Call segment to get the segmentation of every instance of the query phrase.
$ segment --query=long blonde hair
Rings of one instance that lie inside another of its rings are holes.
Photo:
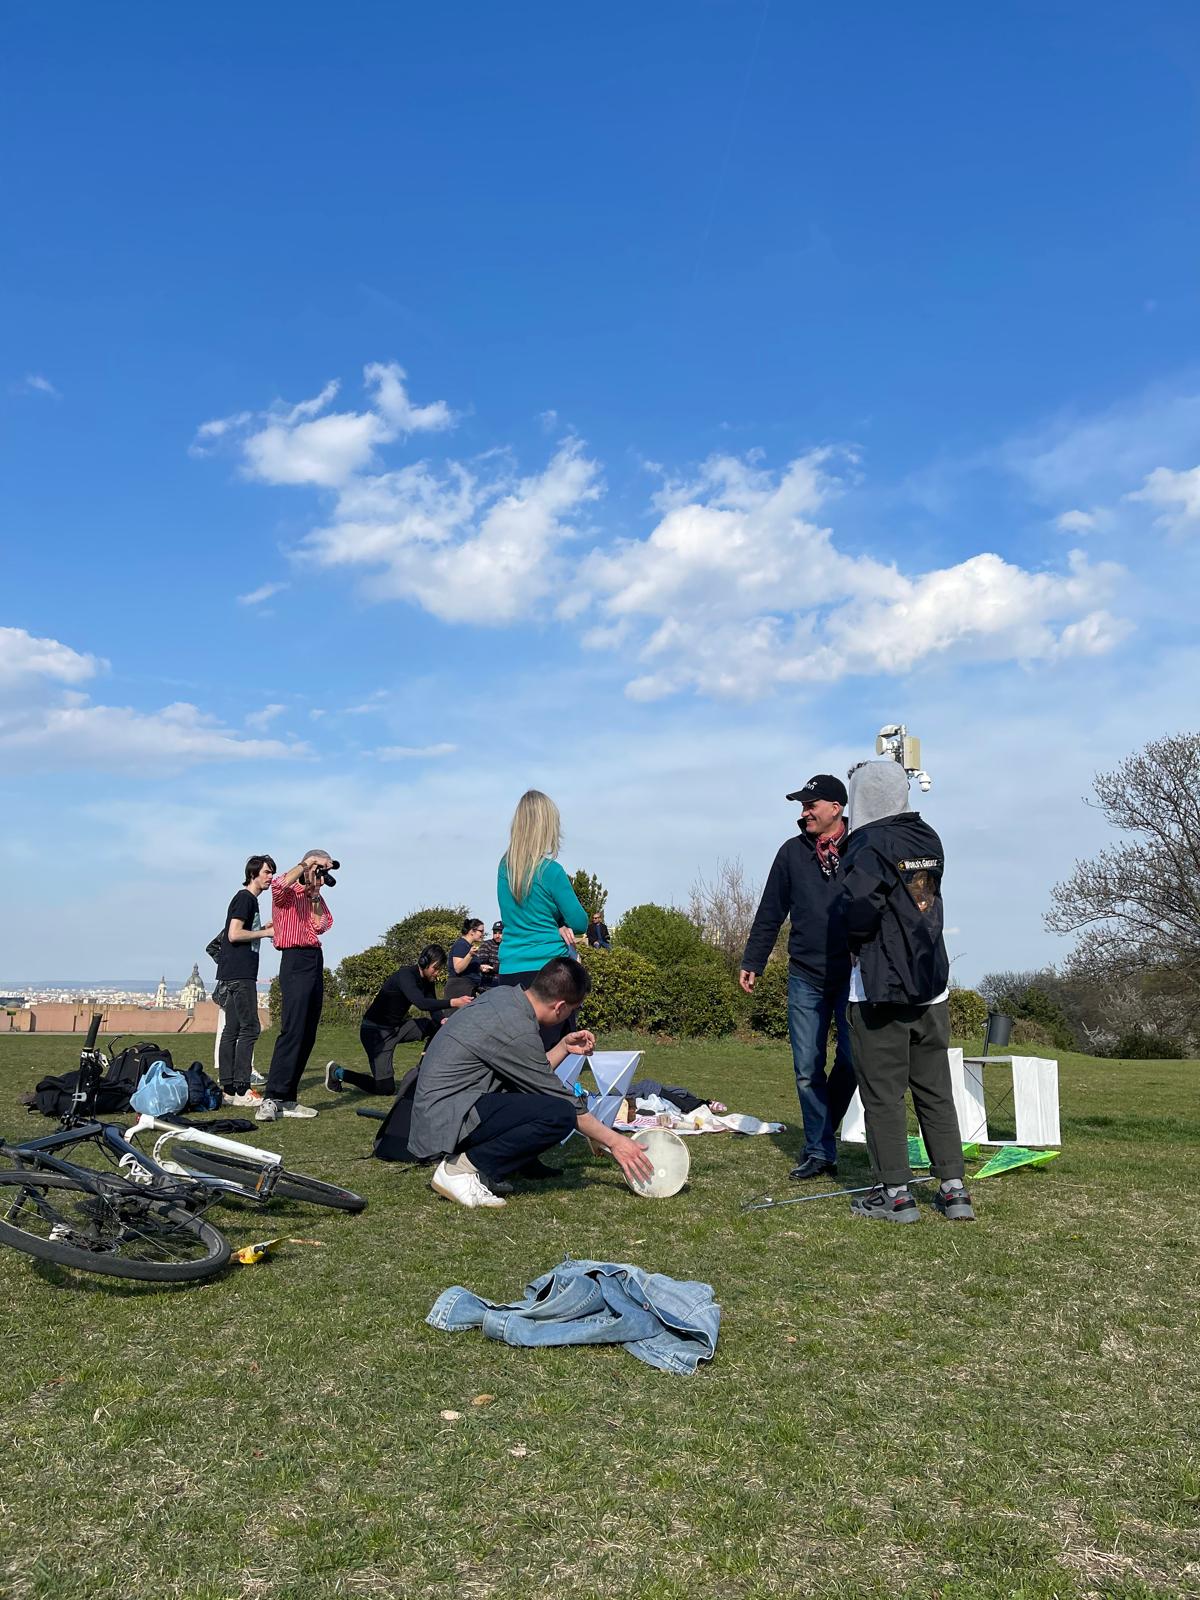
[[[538,868],[544,859],[557,857],[560,846],[561,823],[559,810],[555,803],[541,791],[530,789],[522,796],[517,805],[511,825],[509,844],[505,859],[509,888],[515,901],[520,904],[528,893]]]

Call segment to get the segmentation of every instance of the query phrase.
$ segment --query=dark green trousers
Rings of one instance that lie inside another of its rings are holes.
[[[925,1006],[905,1006],[883,1003],[853,1003],[848,1006],[852,1051],[865,1118],[866,1135],[874,1182],[895,1186],[906,1184],[913,1177],[908,1158],[905,1092],[909,1090],[934,1175],[940,1179],[964,1178],[962,1145],[953,1098],[948,1055],[949,1031],[948,1002]]]

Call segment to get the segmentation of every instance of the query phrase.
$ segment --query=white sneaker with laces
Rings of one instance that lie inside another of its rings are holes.
[[[458,1174],[450,1172],[444,1159],[433,1174],[430,1187],[438,1194],[468,1208],[486,1207],[493,1208],[503,1207],[507,1202],[492,1192],[475,1172]]]
[[[297,1118],[304,1119],[315,1118],[318,1114],[317,1110],[293,1100],[281,1102],[282,1115],[286,1118]]]
[[[264,1097],[255,1114],[255,1121],[272,1122],[280,1119],[283,1113],[280,1103],[272,1099]]]
[[[225,1092],[223,1098],[224,1104],[247,1107],[251,1106],[258,1107],[263,1103],[263,1096],[253,1089],[249,1089],[239,1094]]]

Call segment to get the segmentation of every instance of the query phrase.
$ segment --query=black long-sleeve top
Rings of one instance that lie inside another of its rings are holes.
[[[449,1001],[438,997],[433,982],[423,977],[415,964],[399,968],[388,977],[364,1015],[363,1021],[383,1028],[398,1028],[414,1009],[439,1017],[452,1011]]]
[[[850,962],[847,932],[839,901],[839,879],[825,877],[817,859],[814,840],[803,830],[780,848],[772,865],[746,945],[742,965],[745,970],[762,973],[783,922],[790,917],[789,968],[818,987],[836,991],[849,982]]]

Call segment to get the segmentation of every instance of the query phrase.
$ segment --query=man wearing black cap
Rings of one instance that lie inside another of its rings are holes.
[[[478,948],[477,955],[483,975],[480,987],[485,990],[495,985],[499,967],[500,946],[503,935],[503,921],[495,921],[492,925],[491,937],[481,942]]]
[[[847,835],[843,816],[848,794],[844,784],[831,774],[818,774],[785,798],[801,803],[800,833],[783,844],[773,862],[745,948],[739,982],[747,994],[753,990],[757,975],[764,970],[784,920],[790,918],[788,1000],[789,1032],[805,1137],[804,1157],[789,1175],[796,1181],[836,1173],[836,1132],[856,1089],[846,1012],[850,965],[847,935],[838,902],[839,853]],[[832,1072],[826,1075],[827,1043],[832,1019],[836,1019],[837,1044]]]

